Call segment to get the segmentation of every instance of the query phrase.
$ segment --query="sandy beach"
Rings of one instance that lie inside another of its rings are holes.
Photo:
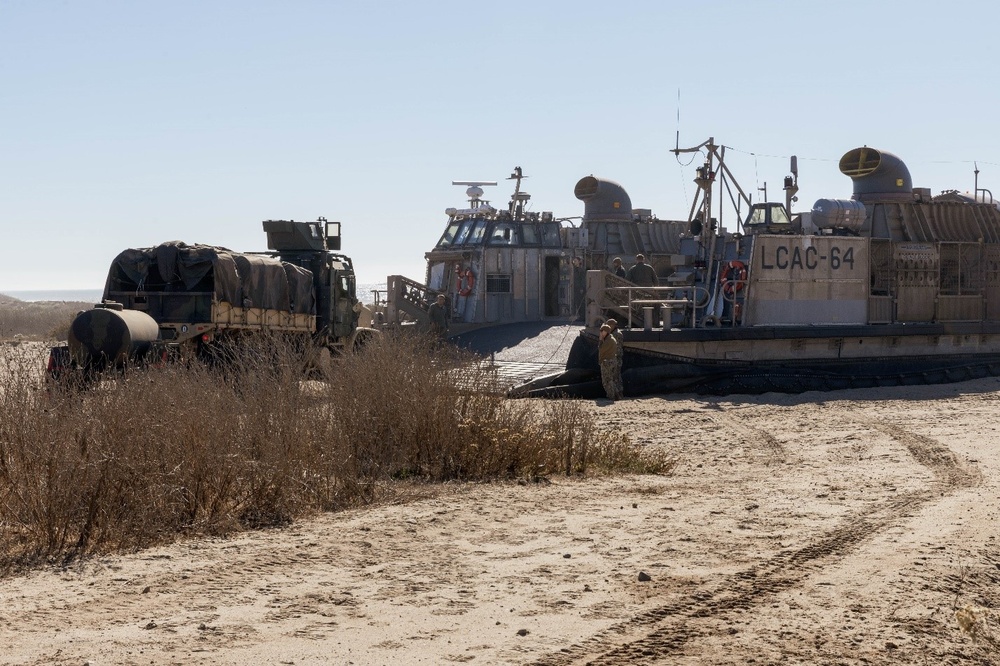
[[[708,398],[681,395],[587,404],[602,422],[677,457],[673,474],[580,480],[555,477],[544,483],[426,487],[405,503],[317,517],[288,527],[222,539],[199,539],[134,554],[89,560],[62,570],[44,570],[0,582],[0,664],[442,664],[1000,664],[1000,651],[993,639],[1000,597],[998,408],[1000,380],[988,379],[960,384],[841,392]],[[961,631],[956,610],[974,608],[980,638]]]

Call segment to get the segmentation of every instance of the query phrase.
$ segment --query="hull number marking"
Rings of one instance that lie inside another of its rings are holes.
[[[852,271],[854,267],[854,247],[849,247],[845,249],[835,246],[829,248],[829,254],[819,254],[817,248],[813,247],[802,248],[798,247],[791,248],[784,246],[779,246],[769,252],[768,247],[761,245],[761,269],[778,269],[783,270],[796,268],[810,270],[816,269],[822,264],[827,264],[831,270],[835,270],[845,267]]]

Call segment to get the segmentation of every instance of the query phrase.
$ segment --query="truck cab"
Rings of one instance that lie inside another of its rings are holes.
[[[340,222],[329,222],[323,217],[313,222],[300,222],[289,220],[268,220],[263,222],[270,254],[283,261],[311,272],[313,279],[312,295],[315,299],[316,335],[329,346],[341,346],[352,343],[358,324],[358,300],[356,294],[356,277],[350,257],[339,253],[341,246]],[[309,294],[302,293],[299,298],[309,298]]]

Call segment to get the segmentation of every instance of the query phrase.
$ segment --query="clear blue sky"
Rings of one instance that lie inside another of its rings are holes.
[[[174,240],[249,250],[266,249],[260,220],[326,218],[343,222],[345,251],[354,258],[360,282],[374,282],[393,272],[423,279],[423,253],[435,243],[446,220],[443,209],[464,203],[463,189],[450,184],[453,179],[500,180],[489,197],[502,205],[510,195],[506,178],[517,164],[524,169],[534,209],[566,217],[583,213],[572,192],[578,178],[590,174],[620,182],[638,207],[651,208],[661,218],[685,219],[693,193],[693,165],[682,167],[670,152],[679,129],[681,145],[696,145],[710,136],[730,147],[731,166],[746,190],[767,186],[777,201],[790,154],[799,155],[800,210],[822,197],[850,198],[851,182],[837,171],[837,159],[849,149],[867,144],[899,155],[908,164],[916,186],[965,190],[973,188],[973,161],[978,161],[981,185],[1000,193],[1000,135],[997,131],[1000,8],[993,2],[771,2],[575,1],[416,2],[0,0],[0,290],[101,288],[109,262],[120,250]]]

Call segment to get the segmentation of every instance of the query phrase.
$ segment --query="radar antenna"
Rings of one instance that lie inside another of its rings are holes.
[[[466,194],[469,198],[470,209],[477,209],[484,204],[488,205],[490,201],[480,200],[484,193],[483,186],[497,186],[497,181],[456,181],[452,180],[452,185],[459,186],[467,186]]]

